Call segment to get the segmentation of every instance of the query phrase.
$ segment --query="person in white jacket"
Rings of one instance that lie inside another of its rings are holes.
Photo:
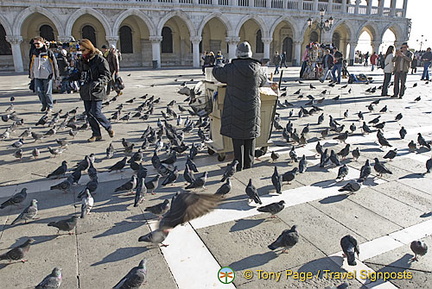
[[[391,96],[389,95],[388,94],[388,89],[391,79],[392,74],[394,69],[393,54],[394,50],[394,46],[389,46],[386,52],[384,59],[384,69],[383,67],[384,73],[384,83],[383,81],[381,96]]]

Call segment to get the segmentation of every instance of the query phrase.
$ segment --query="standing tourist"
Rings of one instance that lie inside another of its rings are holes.
[[[243,42],[238,45],[236,52],[237,59],[235,59],[225,66],[216,66],[213,70],[213,76],[219,81],[227,84],[226,92],[221,119],[221,128],[220,133],[232,139],[234,151],[234,159],[238,160],[237,170],[247,169],[253,166],[256,139],[260,134],[260,100],[259,87],[266,83],[266,77],[259,61],[252,59],[252,50],[249,42]]]
[[[378,56],[374,51],[370,57],[371,69],[371,71],[374,71],[375,66],[377,65]]]
[[[398,98],[396,97],[402,98],[406,89],[405,85],[407,76],[410,66],[412,59],[412,53],[408,49],[408,45],[405,41],[402,45],[401,50],[396,50],[395,56],[392,61],[394,62],[394,91],[393,98]]]
[[[330,73],[331,76],[331,70],[333,66],[334,60],[334,59],[330,52],[330,49],[326,49],[325,52],[325,54],[322,60],[322,63],[321,63],[324,70],[322,78],[320,78],[320,82],[324,82],[327,78]]]
[[[431,64],[432,59],[432,55],[431,48],[429,47],[426,52],[422,55],[421,59],[423,62],[423,72],[421,80],[429,80],[429,67]]]
[[[384,80],[382,88],[381,96],[389,96],[388,93],[388,86],[389,86],[393,70],[394,70],[393,57],[394,46],[389,46],[384,57],[384,65],[383,69],[384,73]]]
[[[285,68],[288,68],[288,66],[286,62],[287,60],[287,56],[285,51],[284,51],[281,56],[280,68],[282,68],[282,66],[285,66]]]
[[[278,52],[279,51],[276,51],[273,57],[273,64],[275,65],[275,69],[274,74],[279,74],[279,66],[281,62],[281,57]]]
[[[56,58],[53,52],[46,46],[44,38],[38,36],[33,39],[33,44],[35,48],[31,53],[30,66],[29,73],[32,80],[34,79],[35,89],[42,105],[41,112],[51,112],[53,108],[52,88],[53,84],[53,79],[57,79],[59,77],[59,73]]]
[[[341,74],[343,62],[343,55],[335,46],[334,51],[335,51],[333,56],[334,58],[334,65],[331,71],[332,73],[333,78],[333,82],[340,84],[341,78]],[[336,78],[336,71],[338,75]]]
[[[108,63],[110,72],[111,74],[111,79],[108,85],[107,92],[108,96],[112,90],[114,89],[114,83],[118,76],[119,72],[119,54],[115,46],[113,45],[110,46],[109,50],[106,45],[103,45],[102,48],[103,55],[106,59]]]
[[[107,60],[105,59],[100,51],[94,47],[91,41],[87,39],[82,39],[79,43],[79,49],[82,53],[82,57],[78,64],[78,72],[71,78],[79,79],[80,85],[80,96],[84,103],[85,111],[87,115],[90,126],[92,130],[92,136],[87,140],[90,142],[98,141],[102,140],[100,125],[108,132],[110,137],[114,137],[114,133],[111,124],[103,114],[101,110],[102,108],[102,101],[107,97],[106,86],[111,78],[111,74]]]

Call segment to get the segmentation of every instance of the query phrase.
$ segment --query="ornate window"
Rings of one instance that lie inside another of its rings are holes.
[[[133,53],[133,44],[132,29],[128,26],[122,26],[119,31],[120,37],[120,49],[121,53]]]
[[[172,30],[168,27],[163,27],[162,32],[162,44],[161,42],[162,49],[162,53],[173,53],[173,43]]]

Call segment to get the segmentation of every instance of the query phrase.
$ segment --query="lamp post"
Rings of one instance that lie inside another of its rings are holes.
[[[319,37],[319,41],[321,44],[322,35],[322,30],[329,31],[333,25],[334,20],[332,16],[328,19],[324,20],[325,13],[326,11],[322,8],[321,8],[319,13],[320,15],[320,22],[316,24],[320,32]],[[309,28],[312,28],[313,22],[313,21],[310,17],[307,21],[307,24]]]
[[[421,35],[421,38],[416,40],[418,43],[419,41],[420,47],[420,52],[422,49],[423,43],[424,45],[426,41],[427,43],[427,39],[424,39],[424,35]]]

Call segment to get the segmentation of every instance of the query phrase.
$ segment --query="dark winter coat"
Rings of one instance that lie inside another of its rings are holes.
[[[99,50],[97,50],[94,54],[90,56],[88,60],[81,58],[78,67],[78,73],[72,76],[70,80],[78,80],[80,83],[80,88],[79,90],[81,99],[87,101],[96,101],[105,99],[107,95],[106,90],[107,85],[111,78],[111,74],[108,63]]]
[[[220,133],[225,136],[236,139],[250,139],[257,138],[260,134],[260,100],[259,87],[266,83],[266,76],[261,68],[261,64],[256,60],[248,58],[242,59],[239,58],[224,66],[218,66],[213,69],[213,76],[219,81],[227,84],[226,92],[221,120],[221,129]]]

